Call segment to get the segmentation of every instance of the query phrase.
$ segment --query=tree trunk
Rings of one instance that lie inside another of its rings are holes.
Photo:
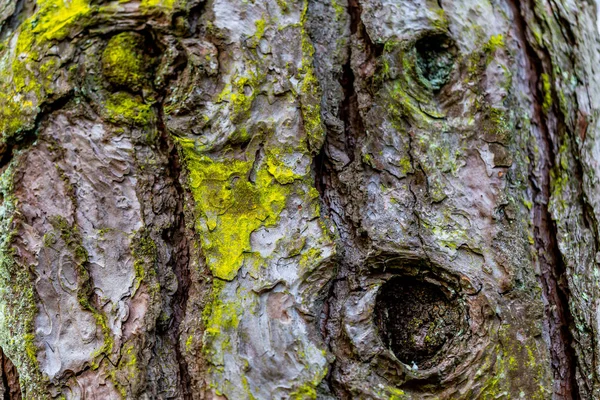
[[[0,358],[3,399],[509,399],[600,399],[600,281],[600,42],[599,3],[558,0],[391,1],[387,0],[144,0],[104,2],[77,0],[0,0]]]

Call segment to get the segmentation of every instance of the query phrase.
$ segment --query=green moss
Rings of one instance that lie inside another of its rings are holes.
[[[131,32],[123,32],[112,37],[107,44],[102,54],[102,68],[104,77],[112,84],[118,87],[123,87],[128,88],[134,91],[139,91],[148,79],[147,70],[148,61],[143,52],[144,46],[144,39],[141,35]]]
[[[125,92],[110,93],[106,99],[105,108],[108,121],[118,124],[123,124],[139,126],[143,126],[147,125],[151,122],[154,115],[151,105],[143,102],[140,98],[141,97]]]

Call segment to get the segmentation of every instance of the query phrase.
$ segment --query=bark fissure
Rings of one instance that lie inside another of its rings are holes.
[[[190,372],[178,339],[181,335],[181,326],[186,316],[187,307],[191,282],[191,275],[189,269],[190,262],[189,243],[186,232],[184,209],[185,195],[185,190],[182,185],[182,166],[178,151],[164,123],[164,112],[162,102],[157,109],[158,127],[161,134],[160,144],[168,157],[168,168],[176,191],[177,205],[175,224],[167,231],[163,231],[163,238],[175,251],[173,255],[172,268],[177,278],[177,289],[172,298],[174,317],[168,331],[175,343],[175,353],[179,368],[180,378],[179,382],[182,395],[184,399],[192,399],[192,389]]]
[[[573,338],[570,330],[573,320],[569,307],[569,292],[565,276],[565,267],[557,242],[557,228],[549,210],[551,172],[555,167],[555,155],[553,139],[545,112],[542,106],[544,96],[541,78],[544,71],[544,62],[527,38],[527,25],[521,12],[521,5],[511,0],[510,2],[516,22],[515,29],[525,50],[528,64],[528,71],[533,108],[532,121],[534,125],[532,131],[539,150],[537,154],[539,158],[538,164],[530,168],[530,185],[533,192],[533,215],[535,247],[537,251],[540,274],[539,278],[542,287],[551,343],[550,349],[554,379],[554,397],[561,399],[579,399],[579,392],[576,377],[576,356],[573,346]],[[535,153],[529,156],[535,161]]]
[[[4,41],[19,25],[21,21],[21,15],[25,8],[26,0],[17,0],[15,7],[14,13],[5,20],[4,23],[0,25],[0,41]]]
[[[9,358],[4,353],[0,347],[0,359],[2,370],[3,400],[20,400],[22,396],[19,380],[19,376],[18,372],[16,368]]]

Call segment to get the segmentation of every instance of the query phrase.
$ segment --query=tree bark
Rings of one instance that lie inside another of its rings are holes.
[[[0,0],[0,391],[5,399],[509,399],[600,399],[600,231],[600,42],[599,3],[561,0],[390,1],[386,0],[142,0],[103,2],[83,0]]]

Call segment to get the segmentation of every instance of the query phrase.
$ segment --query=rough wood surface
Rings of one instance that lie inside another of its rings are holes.
[[[591,1],[553,0],[294,0],[142,0],[103,2],[75,0],[0,0],[0,355],[3,399],[134,399],[591,399],[600,398],[600,259],[598,218],[600,211],[600,5]]]

